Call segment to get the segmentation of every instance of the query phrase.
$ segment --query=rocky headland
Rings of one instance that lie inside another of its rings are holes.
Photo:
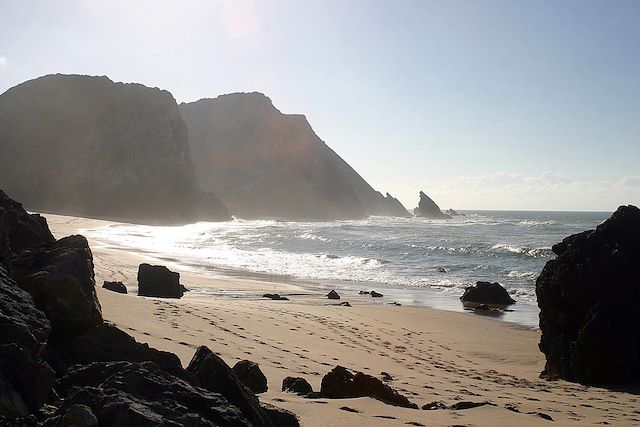
[[[254,92],[223,95],[213,99],[203,99],[196,102],[180,104],[180,111],[185,120],[189,133],[190,153],[201,185],[218,196],[233,215],[245,218],[272,218],[321,220],[359,218],[371,215],[397,216],[406,217],[411,216],[400,202],[387,193],[385,197],[375,190],[349,165],[317,136],[304,115],[281,113],[264,94]]]
[[[89,217],[117,219],[145,223],[183,223],[201,220],[225,220],[229,218],[227,210],[214,195],[206,193],[198,185],[191,161],[187,139],[187,129],[172,95],[166,91],[137,84],[115,83],[106,77],[56,74],[42,77],[22,83],[0,95],[0,182],[6,192],[32,210]]]

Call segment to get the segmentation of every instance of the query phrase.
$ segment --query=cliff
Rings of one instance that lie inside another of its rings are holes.
[[[270,99],[259,93],[236,93],[179,105],[189,131],[189,141],[193,163],[201,185],[208,191],[214,192],[235,216],[247,218],[272,218],[313,220],[357,218],[370,215],[409,216],[405,208],[395,199],[375,191],[366,181],[316,135],[304,116],[283,114],[274,107]]]
[[[11,196],[21,200],[28,209],[55,213],[156,223],[228,219],[228,214],[224,206],[213,196],[202,191],[198,186],[191,162],[187,140],[187,129],[173,97],[169,92],[136,84],[115,83],[106,77],[71,75],[50,75],[25,82],[0,95],[0,186]]]

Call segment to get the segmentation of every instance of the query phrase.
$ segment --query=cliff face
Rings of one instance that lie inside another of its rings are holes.
[[[331,219],[354,218],[372,215],[409,216],[408,212],[395,198],[386,198],[372,188],[342,159],[315,134],[303,115],[284,115],[274,107],[268,97],[258,93],[237,93],[180,105],[180,110],[189,130],[189,142],[196,173],[203,188],[216,194],[234,215],[247,218],[268,217],[290,219]]]
[[[442,212],[437,204],[428,196],[424,192],[420,191],[419,195],[420,199],[418,207],[414,210],[415,216],[422,217],[432,219],[451,219],[451,216],[443,213]]]
[[[226,208],[213,196],[205,193],[198,186],[190,159],[186,127],[170,92],[135,84],[114,83],[106,77],[70,75],[50,75],[23,83],[0,95],[0,186],[30,209],[58,213],[149,222],[183,222],[228,219]]]

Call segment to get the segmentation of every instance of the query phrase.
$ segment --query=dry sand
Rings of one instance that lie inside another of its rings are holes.
[[[120,280],[129,286],[129,295],[124,295],[97,289],[105,319],[117,325],[140,341],[160,349],[176,353],[186,367],[197,346],[205,345],[221,355],[230,366],[242,358],[257,362],[269,380],[269,391],[259,396],[261,400],[291,410],[300,416],[302,426],[382,426],[405,425],[448,426],[538,425],[640,425],[640,396],[560,381],[548,382],[537,378],[544,365],[544,357],[537,347],[539,332],[468,313],[455,313],[425,308],[388,306],[363,297],[346,297],[353,307],[335,306],[322,295],[294,285],[230,279],[220,280],[184,270],[175,265],[170,268],[180,272],[182,281],[187,287],[208,288],[215,296],[188,293],[180,300],[136,297],[136,267],[142,262],[162,262],[143,255],[110,248],[90,239],[95,264],[96,284],[101,285],[104,280]],[[323,399],[305,399],[279,390],[285,376],[303,376],[318,390],[323,375],[338,364],[379,377],[382,371],[389,373],[394,379],[387,383],[420,406],[439,400],[449,405],[459,401],[489,402],[495,405],[463,410],[418,410],[393,407],[369,398],[333,400]],[[111,223],[103,221],[47,215],[50,227],[57,238]],[[291,301],[273,301],[260,298],[261,293],[274,291],[291,297]],[[553,418],[554,424],[537,414],[543,413]]]

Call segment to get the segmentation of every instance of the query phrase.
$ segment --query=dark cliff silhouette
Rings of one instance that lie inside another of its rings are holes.
[[[309,219],[314,220],[356,218],[370,215],[411,216],[400,202],[389,195],[385,196],[375,190],[354,170],[316,135],[304,116],[283,114],[275,108],[269,98],[259,93],[236,93],[179,105],[188,128],[190,148],[195,169],[203,189],[214,192],[228,208],[231,214],[247,218]]]
[[[228,218],[228,211],[215,197],[199,189],[189,154],[186,127],[173,97],[169,92],[136,84],[115,83],[106,77],[71,75],[49,75],[22,83],[0,95],[0,185],[11,196],[21,200],[28,209],[55,213],[156,223],[181,223],[199,220],[222,220]]]

